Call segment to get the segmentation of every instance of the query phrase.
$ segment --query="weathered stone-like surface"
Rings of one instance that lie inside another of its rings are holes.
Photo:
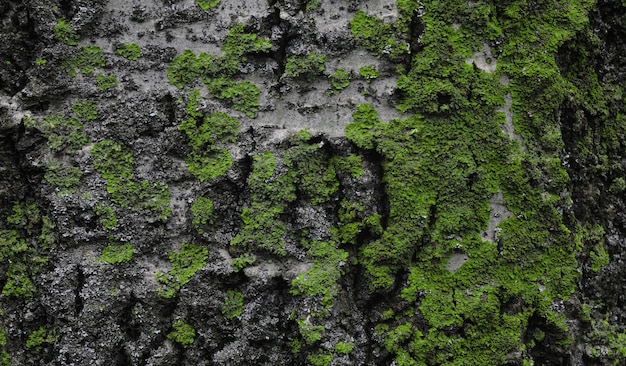
[[[465,27],[483,20],[494,29],[513,22],[514,5],[465,1],[453,22],[437,24],[431,19],[447,19],[437,2],[317,0],[223,0],[207,11],[191,0],[6,0],[0,4],[0,284],[0,365],[382,365],[445,364],[576,365],[626,362],[624,249],[626,245],[624,109],[621,91],[626,80],[624,6],[620,1],[575,2],[586,20],[580,26],[574,18],[558,19],[561,38],[546,47],[565,91],[542,91],[541,97],[559,94],[558,102],[545,101],[546,114],[527,93],[522,79],[537,70],[514,70],[509,41],[519,39],[512,28],[460,50],[446,44],[439,59],[427,59],[437,43],[427,37],[445,28],[458,42]],[[228,36],[240,24],[244,33],[268,41],[269,47],[241,52],[235,70],[199,75],[178,88],[167,75],[185,50],[209,54],[217,68],[236,52],[228,49]],[[382,50],[374,51],[355,35],[351,21],[360,11],[399,32]],[[201,177],[190,168],[196,156],[213,158],[225,152],[231,164],[214,176]],[[251,82],[258,90],[258,108],[246,109],[243,96],[226,87],[212,91],[205,85],[223,76],[232,88]],[[293,76],[288,63],[311,54],[324,55],[323,70]],[[366,103],[377,111],[378,119],[352,136],[349,132]],[[58,19],[66,19],[79,37],[75,45],[54,37]],[[105,261],[107,248],[132,246],[131,259]],[[536,0],[520,11],[534,21],[538,10],[563,6]],[[522,176],[494,177],[493,167],[519,166]],[[103,164],[100,154],[110,141],[122,159]],[[124,44],[138,44],[142,56],[134,60],[117,53]],[[235,133],[211,119],[221,112],[237,120]],[[202,223],[195,204],[209,198],[212,211]],[[97,46],[103,51],[92,66],[83,52]],[[349,75],[349,85],[332,85],[337,69]],[[447,62],[455,65],[445,76],[428,72]],[[179,320],[191,326],[195,333],[177,337]],[[90,100],[98,113],[83,113],[77,107]],[[486,119],[494,122],[489,134],[477,126]],[[440,123],[448,137],[428,135]],[[372,65],[381,74],[367,78],[364,68]],[[101,82],[112,75],[118,84],[106,89]],[[531,124],[533,112],[551,122]],[[480,139],[497,136],[499,142],[485,141],[481,157]],[[471,17],[484,7],[491,9],[487,16]],[[205,140],[195,149],[192,141],[201,134]],[[413,183],[411,194],[397,193]],[[526,240],[535,246],[515,248]],[[552,257],[572,260],[553,264]],[[201,96],[193,106],[194,88]],[[502,277],[510,269],[511,282]]]

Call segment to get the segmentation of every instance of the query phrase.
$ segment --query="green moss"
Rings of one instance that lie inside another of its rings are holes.
[[[141,48],[137,44],[133,43],[128,43],[121,46],[117,49],[117,54],[128,59],[132,61],[135,61],[142,56],[141,52]]]
[[[231,263],[231,266],[235,272],[238,272],[243,269],[255,263],[256,259],[249,254],[248,253],[244,253],[244,254],[240,256],[233,259]]]
[[[83,102],[75,102],[72,109],[75,114],[82,118],[86,121],[91,121],[97,119],[98,115],[96,103],[90,100],[87,100]]]
[[[181,55],[177,56],[169,66],[168,71],[168,79],[170,83],[181,89],[187,84],[189,84],[198,78],[203,67],[202,62],[200,62],[195,54],[190,50],[185,50]],[[206,57],[210,61],[210,55]]]
[[[6,223],[17,229],[25,230],[28,234],[32,234],[39,223],[41,219],[41,213],[35,202],[30,202],[16,201],[12,207],[12,213],[6,219]]]
[[[185,347],[193,344],[196,334],[195,328],[189,324],[183,321],[179,320],[174,322],[172,326],[172,330],[167,336],[168,339],[178,343]]]
[[[259,104],[258,100],[260,92],[258,88],[253,84],[249,82],[240,82],[231,87],[228,87],[219,94],[219,98],[231,100],[236,110],[243,112],[250,118],[255,118],[257,113]]]
[[[96,81],[97,87],[99,91],[104,91],[118,86],[118,82],[117,79],[114,74],[101,74],[96,77]]]
[[[79,185],[83,173],[80,169],[59,161],[57,160],[53,160],[48,168],[44,178],[48,183],[58,188],[58,195],[71,194],[75,193]]]
[[[226,173],[232,167],[232,162],[229,151],[221,147],[226,143],[230,143],[235,142],[238,131],[239,121],[222,112],[216,112],[200,120],[202,114],[195,106],[199,97],[199,93],[194,90],[187,109],[194,111],[191,118],[184,122],[179,126],[179,130],[184,131],[190,139],[188,144],[192,150],[191,154],[186,159],[188,170],[193,174],[201,181],[216,178]]]
[[[322,334],[325,330],[324,326],[318,325],[311,325],[308,321],[304,319],[300,319],[298,322],[298,329],[300,334],[305,341],[306,345],[310,346],[318,342],[322,339]]]
[[[362,159],[359,155],[351,154],[345,157],[341,156],[333,157],[332,160],[332,164],[335,170],[348,172],[352,178],[357,179],[361,177],[364,172]]]
[[[405,31],[401,25],[394,27],[393,25],[385,23],[379,18],[368,16],[364,11],[360,10],[355,13],[353,18],[350,22],[350,28],[353,36],[361,45],[379,57],[383,55],[388,55],[393,60],[397,61],[402,56],[408,52],[408,48],[406,42],[403,38]]]
[[[58,19],[53,31],[54,31],[54,36],[55,40],[63,43],[70,46],[76,46],[79,40],[79,36],[74,29],[70,23],[63,19]]]
[[[313,267],[309,271],[300,274],[292,281],[291,290],[292,295],[301,295],[313,297],[318,296],[322,297],[322,305],[328,309],[332,308],[339,289],[338,281],[343,272],[342,268],[345,264],[348,258],[348,252],[337,248],[335,243],[331,242],[315,242],[308,244],[309,255],[314,259]]]
[[[338,69],[329,77],[329,81],[334,93],[337,93],[349,86],[350,80],[350,75],[346,71],[342,69]]]
[[[242,292],[229,290],[224,300],[224,303],[221,309],[222,314],[228,319],[232,319],[240,316],[243,312],[243,308],[244,298]]]
[[[376,124],[380,122],[377,111],[368,104],[361,104],[353,114],[353,123],[347,125],[345,129],[346,138],[351,141],[360,148],[365,149],[374,149],[374,140],[371,131]]]
[[[197,5],[203,10],[206,10],[204,11],[211,9],[215,7],[219,4],[221,0],[196,0]]]
[[[56,331],[48,329],[42,326],[36,330],[31,333],[28,337],[25,344],[27,348],[32,349],[39,352],[44,344],[52,344],[56,342],[58,338]]]
[[[238,24],[230,30],[222,49],[226,55],[225,59],[236,59],[240,64],[246,61],[245,55],[251,53],[261,53],[268,52],[271,48],[271,43],[266,38],[259,38],[256,34],[250,33],[246,33],[243,24]],[[228,71],[227,67],[224,71]]]
[[[352,342],[339,342],[335,344],[335,351],[339,354],[343,355],[347,355],[351,353],[354,348],[355,344]]]
[[[300,340],[297,338],[295,339],[294,339],[290,342],[290,346],[292,354],[296,355],[299,354],[302,348],[302,344]]]
[[[131,244],[127,243],[125,244],[111,244],[104,248],[100,257],[99,260],[111,264],[116,264],[130,261],[134,253],[134,249]]]
[[[239,65],[247,60],[246,55],[252,53],[262,53],[271,50],[271,44],[267,39],[259,38],[256,34],[246,33],[243,24],[238,24],[231,29],[222,48],[224,55],[219,57],[215,57],[209,54],[201,53],[197,56],[191,50],[186,50],[180,55],[176,57],[169,67],[168,72],[168,78],[170,82],[180,88],[192,83],[200,77],[202,77],[206,84],[211,84],[213,80],[222,78],[227,79],[232,82],[231,78],[239,72]],[[226,88],[220,88],[218,92],[210,90],[211,94],[219,95]]]
[[[204,230],[200,227],[213,222],[213,201],[207,198],[203,197],[199,197],[192,205],[191,210],[193,218],[192,222],[195,228],[199,234],[203,234]]]
[[[324,72],[325,68],[326,56],[317,54],[314,52],[309,52],[306,57],[292,56],[288,58],[285,67],[285,74],[291,77],[309,80],[313,80]]]
[[[598,272],[600,269],[609,264],[610,260],[609,254],[604,247],[604,244],[598,243],[593,249],[590,253],[591,267],[594,272]]]
[[[339,187],[339,183],[330,157],[327,152],[318,144],[307,141],[297,137],[294,142],[285,155],[284,162],[289,169],[293,176],[293,181],[296,186],[298,191],[304,194],[315,205],[327,202],[337,191]]]
[[[0,353],[0,366],[11,366],[11,358],[9,354],[4,350],[1,350]]]
[[[374,79],[378,78],[380,75],[380,71],[371,66],[364,66],[359,69],[359,75],[368,83],[369,83]]]
[[[61,66],[70,76],[75,77],[78,71],[85,75],[91,74],[95,69],[104,67],[106,63],[102,55],[103,53],[101,48],[97,46],[86,46],[79,51],[75,57],[70,57],[64,61]]]
[[[166,273],[161,272],[157,273],[157,281],[165,286],[159,290],[159,295],[165,298],[171,298],[175,296],[177,291],[189,281],[194,274],[205,266],[208,258],[208,249],[198,245],[184,243],[179,252],[170,252],[169,257],[172,267],[170,271]]]
[[[333,360],[333,355],[330,353],[326,353],[320,352],[318,353],[314,353],[307,356],[307,359],[312,365],[317,366],[328,366]]]
[[[159,182],[152,183],[147,181],[136,182],[133,177],[133,172],[134,158],[132,152],[127,148],[110,140],[106,140],[94,145],[91,151],[94,168],[107,182],[107,191],[111,196],[111,201],[123,207],[129,207],[135,210],[147,210],[155,212],[159,214],[161,219],[167,218],[171,212],[169,205],[170,197],[167,185]]]
[[[38,66],[45,66],[47,64],[47,60],[43,58],[38,58],[35,60],[35,64]]]
[[[277,163],[272,153],[268,151],[261,155],[254,156],[253,161],[252,173],[248,179],[248,184],[251,190],[251,206],[243,209],[241,216],[243,226],[237,235],[231,240],[230,245],[253,249],[258,248],[282,256],[286,255],[284,238],[286,233],[286,228],[280,217],[287,207],[288,203],[296,199],[295,188],[292,175],[288,173],[276,173]]]
[[[74,154],[79,149],[88,144],[89,142],[84,133],[84,126],[77,118],[66,118],[62,116],[47,116],[44,121],[43,131],[48,140],[48,147],[54,152],[65,152],[69,154]]]
[[[101,224],[107,229],[111,230],[116,227],[118,222],[114,212],[112,208],[108,206],[105,206],[98,202],[95,209],[95,213],[100,217]]]

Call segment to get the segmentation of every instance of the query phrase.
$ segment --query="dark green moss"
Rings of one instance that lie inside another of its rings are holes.
[[[134,210],[148,210],[159,214],[161,219],[167,218],[171,212],[169,205],[170,197],[167,185],[160,182],[150,182],[146,181],[136,182],[133,176],[134,157],[131,151],[127,148],[110,140],[106,140],[94,145],[91,151],[94,168],[107,182],[107,191],[111,196],[111,201],[123,207],[128,207]]]
[[[100,257],[99,260],[110,264],[117,264],[130,261],[134,253],[134,249],[131,244],[127,243],[125,244],[111,244],[104,248]]]
[[[192,222],[196,230],[200,234],[204,233],[202,226],[209,224],[213,222],[213,201],[207,198],[203,197],[199,197],[192,205],[191,210],[193,218]]]
[[[224,300],[224,303],[221,309],[222,314],[228,319],[232,319],[237,317],[241,315],[243,311],[244,298],[242,292],[229,290]]]
[[[89,142],[84,133],[84,126],[77,118],[66,118],[62,116],[47,116],[44,121],[43,131],[48,140],[48,145],[51,150],[58,153],[65,152],[69,154],[74,154],[79,149],[88,144]]]
[[[50,344],[55,343],[58,338],[58,334],[53,330],[48,329],[42,326],[36,330],[31,333],[28,337],[25,344],[27,348],[32,349],[39,352],[44,344]]]
[[[58,41],[70,46],[76,46],[79,40],[79,36],[74,29],[70,23],[63,19],[58,19],[56,24],[54,28],[54,38]]]
[[[121,46],[117,49],[117,54],[128,59],[132,61],[134,61],[138,60],[141,56],[141,49],[137,44],[133,43],[128,43]]]
[[[368,16],[364,11],[360,10],[355,13],[353,18],[350,22],[350,28],[353,36],[361,45],[379,57],[384,54],[389,55],[392,60],[399,60],[402,55],[406,54],[409,50],[405,41],[401,38],[406,30],[402,26],[394,27],[393,25],[385,23],[379,18]]]
[[[306,57],[293,56],[289,57],[285,66],[285,74],[291,77],[309,80],[313,80],[324,72],[325,68],[326,56],[318,54],[314,52],[309,52]]]
[[[308,271],[299,275],[292,281],[291,290],[292,295],[300,295],[313,297],[320,296],[323,298],[322,305],[329,309],[334,305],[334,301],[338,292],[338,281],[343,272],[342,268],[346,263],[349,254],[345,251],[337,248],[337,244],[333,242],[319,242],[315,241],[307,244],[309,256],[314,259],[313,267]]]
[[[208,249],[198,245],[184,243],[179,252],[170,252],[169,257],[172,267],[168,273],[158,272],[156,277],[158,282],[164,286],[159,289],[159,296],[166,298],[170,298],[174,297],[179,289],[187,283],[196,272],[204,267],[208,258]]]
[[[308,139],[297,138],[293,140],[294,142],[285,155],[284,162],[293,175],[293,182],[299,191],[312,201],[313,204],[320,204],[329,200],[337,191],[339,187],[339,183],[329,155],[319,144],[309,143]]]
[[[200,96],[198,91],[194,90],[191,94],[189,103],[187,109],[191,116],[188,120],[179,126],[179,130],[184,131],[189,138],[189,147],[193,150],[186,160],[189,171],[193,174],[201,181],[216,178],[226,173],[232,167],[232,161],[229,151],[222,147],[227,143],[235,142],[238,131],[239,121],[222,112],[217,112],[213,113],[207,117],[202,118],[203,114],[197,107]]]
[[[284,223],[280,218],[281,214],[286,210],[288,203],[296,199],[292,174],[276,172],[278,163],[272,153],[268,151],[261,155],[254,155],[252,173],[248,179],[248,184],[251,190],[251,206],[244,208],[241,215],[243,225],[240,231],[229,243],[233,246],[242,246],[249,249],[262,249],[282,256],[286,255],[285,246],[285,240],[286,228]]]
[[[219,4],[221,0],[196,0],[197,5],[203,10],[206,10],[204,11],[211,9],[215,7]]]
[[[83,174],[80,169],[53,159],[44,177],[44,178],[48,183],[58,188],[58,193],[59,195],[75,193],[80,183],[80,180]]]
[[[95,101],[87,100],[83,102],[75,102],[72,109],[75,114],[82,118],[86,121],[91,121],[96,120],[98,116],[97,107]]]
[[[174,322],[172,326],[172,330],[167,336],[168,339],[178,343],[185,347],[191,345],[194,341],[196,334],[195,328],[194,328],[189,324],[183,321],[179,320]]]
[[[97,87],[99,91],[104,91],[118,86],[118,82],[117,79],[114,74],[101,74],[96,77],[96,81]]]
[[[346,71],[342,69],[338,69],[329,77],[329,81],[331,85],[333,93],[337,93],[349,86],[350,82],[350,75]]]
[[[371,66],[364,66],[359,69],[359,75],[368,83],[377,78],[380,76],[380,71]]]
[[[102,55],[103,53],[101,48],[97,46],[86,46],[79,51],[75,57],[70,57],[65,60],[61,66],[70,76],[75,77],[78,71],[85,75],[91,74],[97,68],[101,68],[105,66],[105,60]]]

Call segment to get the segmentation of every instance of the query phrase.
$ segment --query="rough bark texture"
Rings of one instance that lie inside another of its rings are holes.
[[[626,77],[626,3],[618,0],[397,1],[291,0],[2,0],[0,8],[0,365],[601,365],[626,363],[626,110],[623,100]]]

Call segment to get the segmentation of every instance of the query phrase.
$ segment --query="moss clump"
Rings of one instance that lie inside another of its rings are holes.
[[[207,54],[203,54],[200,59],[190,50],[185,50],[182,54],[176,57],[170,65],[168,69],[168,78],[170,83],[181,89],[187,84],[189,84],[197,79],[200,75],[202,71],[208,67],[213,69],[212,56]]]
[[[201,53],[197,56],[191,50],[186,50],[180,55],[176,57],[169,67],[168,72],[168,78],[171,83],[181,89],[186,85],[192,83],[200,77],[204,80],[205,84],[212,84],[213,80],[221,78],[233,83],[232,79],[239,71],[239,65],[247,61],[246,55],[252,53],[262,53],[271,50],[271,44],[267,39],[259,38],[256,34],[246,33],[243,24],[238,24],[231,29],[222,48],[224,55],[220,57],[215,57],[209,54]],[[214,90],[211,94],[220,94]]]
[[[244,253],[244,254],[240,256],[233,259],[231,263],[231,266],[235,272],[238,272],[243,269],[255,263],[256,259],[251,255],[247,253]]]
[[[118,82],[117,79],[114,74],[110,74],[106,75],[105,74],[101,74],[96,77],[96,81],[97,87],[99,91],[104,91],[118,86]]]
[[[58,188],[57,195],[71,194],[75,193],[80,183],[80,180],[83,174],[80,169],[65,163],[63,163],[57,160],[53,160],[44,176],[45,181]]]
[[[343,355],[347,355],[351,353],[354,348],[355,344],[352,342],[338,342],[335,346],[335,351],[339,354]]]
[[[13,205],[12,212],[6,219],[6,225],[4,229],[0,229],[0,269],[5,275],[5,282],[2,288],[2,296],[32,297],[37,289],[32,279],[48,262],[48,253],[55,248],[55,240],[52,221],[46,216],[42,216],[35,203],[18,202]]]
[[[197,5],[203,10],[206,10],[204,11],[211,9],[215,7],[219,4],[221,0],[196,0]]]
[[[309,142],[309,137],[293,139],[293,145],[288,149],[284,159],[285,165],[289,168],[298,191],[304,194],[314,205],[326,202],[336,193],[339,187],[339,183],[329,155],[319,144]]]
[[[213,201],[207,198],[203,197],[199,197],[192,205],[191,210],[193,218],[192,222],[196,230],[199,234],[203,234],[204,230],[200,227],[213,222]]]
[[[368,83],[377,78],[380,76],[380,71],[371,66],[364,66],[359,69],[359,75]]]
[[[94,145],[91,151],[94,168],[107,182],[107,191],[111,196],[111,201],[123,207],[129,207],[134,210],[149,210],[158,213],[161,219],[167,218],[171,212],[169,205],[170,197],[167,185],[159,182],[151,183],[146,181],[136,182],[133,177],[133,172],[134,158],[132,152],[127,148],[110,140],[106,140]]]
[[[47,116],[44,121],[43,131],[48,140],[48,145],[51,150],[58,153],[64,152],[70,154],[74,154],[79,149],[88,144],[89,142],[84,133],[84,126],[77,118],[66,118],[62,116]]]
[[[55,40],[63,43],[70,46],[76,46],[78,43],[80,37],[76,32],[73,27],[70,23],[63,19],[58,19],[53,31],[54,31],[54,36]]]
[[[232,167],[232,161],[229,151],[222,147],[224,144],[235,142],[238,131],[239,121],[222,112],[217,112],[213,113],[207,117],[203,117],[203,113],[197,109],[197,104],[200,99],[199,91],[195,90],[191,93],[189,103],[187,109],[191,116],[188,120],[179,126],[179,130],[184,131],[190,139],[188,144],[192,151],[186,159],[188,170],[193,174],[201,181],[216,178],[226,173]]]
[[[312,365],[317,366],[328,366],[332,362],[334,358],[332,354],[331,353],[317,352],[319,353],[308,354],[307,359]]]
[[[87,100],[83,102],[78,101],[74,103],[72,110],[75,114],[82,118],[86,121],[92,121],[97,119],[98,114],[97,110],[97,106],[95,102],[90,100]]]
[[[298,329],[300,334],[305,341],[306,345],[310,346],[318,342],[322,339],[322,335],[325,331],[325,327],[320,325],[314,325],[310,324],[307,320],[303,319],[298,319]]]
[[[135,61],[141,57],[141,50],[140,46],[134,43],[128,43],[121,46],[117,49],[117,54],[132,61]]]
[[[318,54],[314,52],[309,52],[306,57],[292,56],[288,58],[285,68],[285,74],[291,77],[309,80],[313,80],[324,72],[325,68],[326,56]]]
[[[194,341],[196,334],[195,328],[189,324],[183,321],[179,320],[174,322],[172,326],[172,330],[167,336],[168,339],[178,343],[185,347],[191,345]]]
[[[364,174],[363,163],[362,159],[359,155],[351,154],[345,157],[341,156],[333,157],[331,162],[335,170],[339,171],[343,171],[349,173],[352,178],[357,179],[361,177]]]
[[[114,212],[112,208],[108,206],[105,206],[98,202],[95,209],[95,213],[100,217],[101,224],[107,229],[111,230],[116,227],[118,222]]]
[[[385,23],[381,19],[368,16],[364,11],[360,10],[355,13],[353,18],[350,22],[350,28],[353,36],[361,45],[379,57],[387,55],[394,61],[400,60],[402,56],[408,52],[408,48],[405,39],[405,30],[402,24],[396,26]]]
[[[308,249],[308,253],[314,260],[313,267],[308,271],[299,275],[292,281],[291,290],[291,295],[300,295],[313,297],[318,296],[323,296],[322,305],[329,309],[334,305],[334,301],[338,292],[338,281],[342,274],[342,268],[348,258],[348,252],[338,248],[335,242],[312,242],[307,244]]]
[[[204,267],[208,258],[208,249],[204,247],[197,245],[185,243],[181,247],[180,252],[170,252],[169,257],[172,267],[170,271],[166,273],[158,272],[156,277],[158,282],[165,286],[158,290],[160,296],[166,298],[172,298],[181,287],[187,283],[196,272]]]
[[[248,179],[248,184],[251,190],[251,206],[243,209],[241,216],[243,225],[240,231],[229,243],[233,246],[241,246],[251,249],[262,249],[282,256],[286,255],[284,238],[286,231],[285,225],[280,218],[281,214],[287,209],[288,203],[296,199],[292,174],[277,172],[277,162],[272,153],[268,151],[261,155],[254,156],[253,161],[252,173]]]
[[[111,244],[104,248],[101,256],[98,260],[111,264],[116,264],[130,261],[134,253],[134,249],[131,244],[127,243],[125,244]]]
[[[0,366],[10,366],[10,360],[11,358],[9,354],[4,350],[4,345],[5,347],[7,342],[6,335],[4,329],[0,328]]]
[[[32,349],[39,352],[44,344],[50,344],[55,343],[58,338],[56,331],[48,329],[42,326],[33,332],[29,335],[25,344],[27,348]]]
[[[101,48],[97,46],[86,46],[79,51],[75,57],[70,57],[65,60],[61,66],[70,76],[75,77],[78,71],[85,75],[91,74],[95,69],[104,67],[106,62],[102,55],[103,53]]]
[[[345,131],[347,138],[360,148],[365,149],[374,149],[374,140],[371,132],[375,125],[380,122],[377,111],[368,104],[361,104],[353,114],[353,118],[354,122],[346,126]]]
[[[342,69],[338,69],[329,77],[329,81],[332,88],[332,93],[338,93],[342,90],[349,86],[350,82],[350,75],[346,71]]]
[[[222,314],[229,319],[235,318],[239,316],[243,313],[243,308],[244,298],[242,292],[229,290],[224,300],[224,303],[221,309]]]

